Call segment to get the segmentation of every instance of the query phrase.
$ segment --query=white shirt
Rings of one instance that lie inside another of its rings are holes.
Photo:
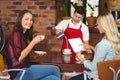
[[[83,39],[84,41],[88,41],[89,39],[89,30],[87,26],[81,21],[77,24],[75,26],[72,22],[71,19],[67,19],[69,20],[63,20],[59,23],[57,24],[59,25],[55,26],[55,29],[59,29],[63,31],[64,32],[68,25],[68,23],[70,28],[79,29],[81,24],[82,24],[82,26],[81,30],[83,34]]]

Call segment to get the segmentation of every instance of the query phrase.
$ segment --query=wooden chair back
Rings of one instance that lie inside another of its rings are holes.
[[[109,69],[110,67],[113,68],[114,72],[115,70],[115,75],[118,71],[119,69],[120,71],[120,60],[107,60],[109,61],[105,61],[97,63],[98,73],[99,79],[102,80],[113,80],[114,75],[112,71]],[[120,80],[120,74],[119,72],[118,78],[115,80]]]

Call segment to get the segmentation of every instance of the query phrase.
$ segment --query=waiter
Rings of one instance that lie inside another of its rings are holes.
[[[72,54],[71,59],[71,63],[75,63],[75,58],[76,54],[72,48],[68,40],[70,39],[79,38],[84,42],[82,43],[87,43],[88,45],[89,41],[89,32],[88,28],[82,21],[84,17],[85,13],[86,12],[84,7],[82,6],[78,6],[75,10],[73,15],[71,19],[66,20],[62,20],[56,27],[55,25],[56,34],[62,33],[62,31],[65,35],[65,37],[64,37],[62,46],[61,51],[62,51],[67,48],[71,50]]]

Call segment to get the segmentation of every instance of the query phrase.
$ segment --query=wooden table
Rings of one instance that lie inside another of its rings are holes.
[[[47,52],[47,54],[41,56],[37,54],[32,51],[30,54],[30,60],[32,63],[45,64],[50,64],[54,65],[59,66],[62,72],[71,72],[75,71],[78,72],[82,72],[84,70],[88,70],[84,68],[83,64],[79,63],[81,64],[73,63],[65,63],[63,60],[63,55],[59,52]]]

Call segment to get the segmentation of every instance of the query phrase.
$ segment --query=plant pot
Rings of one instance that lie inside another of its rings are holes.
[[[96,17],[87,17],[88,28],[89,27],[95,27],[96,21]]]
[[[61,18],[66,20],[72,18],[69,16],[64,16]]]

